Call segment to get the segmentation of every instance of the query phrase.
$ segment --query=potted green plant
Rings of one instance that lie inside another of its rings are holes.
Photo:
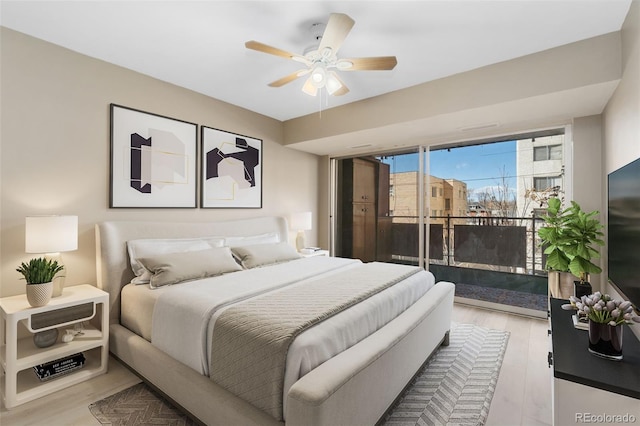
[[[602,272],[601,268],[592,262],[592,260],[601,257],[594,246],[604,246],[604,241],[600,238],[604,235],[602,231],[603,225],[594,216],[599,215],[598,210],[587,213],[583,211],[578,203],[572,200],[570,208],[562,209],[561,201],[555,197],[548,200],[547,214],[542,217],[547,225],[539,230],[538,233],[545,248],[544,252],[547,256],[545,269],[563,272],[569,272],[579,279],[575,284],[575,296],[580,297],[586,294],[590,294],[592,289],[589,280],[589,275]]]
[[[29,304],[34,307],[43,306],[47,304],[51,298],[53,289],[53,279],[56,274],[64,269],[64,266],[59,264],[56,260],[52,260],[44,258],[35,258],[26,263],[22,262],[16,271],[22,274],[27,283],[26,293]]]

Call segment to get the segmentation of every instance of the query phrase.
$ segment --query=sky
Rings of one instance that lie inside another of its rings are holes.
[[[501,184],[503,174],[507,177],[508,187],[515,191],[516,185],[516,141],[503,142],[433,151],[430,152],[430,165],[429,174],[436,177],[446,179],[457,179],[467,183],[467,188],[479,193],[485,188]],[[382,160],[391,166],[391,173],[413,171],[418,170],[418,154],[408,154],[396,156]]]

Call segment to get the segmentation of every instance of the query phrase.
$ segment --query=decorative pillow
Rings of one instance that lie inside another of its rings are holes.
[[[275,243],[273,244],[260,244],[247,246],[233,247],[232,250],[234,255],[241,263],[244,268],[249,269],[261,266],[289,261],[300,258],[300,254],[292,246],[287,243]]]
[[[144,257],[150,257],[163,254],[204,250],[214,247],[224,247],[224,238],[220,237],[204,237],[202,238],[168,239],[144,239],[127,241],[127,245],[131,267],[133,272],[136,277],[131,281],[134,284],[148,284],[152,274],[141,265],[138,259]]]
[[[209,277],[242,270],[233,257],[228,247],[219,247],[199,251],[183,252],[163,254],[157,256],[137,259],[152,275],[149,283],[151,288],[156,288],[167,285],[176,284],[181,282]]]
[[[263,244],[279,243],[280,241],[279,237],[277,233],[273,232],[274,233],[267,233],[258,235],[238,237],[225,237],[225,245],[231,247],[245,246]]]

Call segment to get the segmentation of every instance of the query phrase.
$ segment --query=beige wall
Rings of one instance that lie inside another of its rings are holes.
[[[601,185],[602,201],[601,209],[606,212],[606,175],[611,172],[640,157],[640,14],[640,0],[633,0],[628,14],[622,28],[622,55],[623,73],[621,81],[605,109],[603,116],[604,161]],[[640,337],[640,327],[630,327],[636,335]],[[606,283],[605,290],[615,295],[614,289]],[[602,263],[606,270],[606,253]],[[606,271],[602,276],[606,276]]]
[[[508,110],[521,110],[512,103],[537,98],[556,93],[566,97],[574,90],[602,85],[615,84],[620,77],[620,34],[615,32],[450,76],[372,98],[323,111],[322,118],[318,119],[317,113],[285,121],[284,138],[287,145],[300,144],[304,147],[306,141],[342,136],[338,139],[349,145],[357,145],[364,142],[375,143],[376,134],[386,135],[385,128],[393,129],[390,138],[395,134],[400,143],[410,135],[414,137],[413,144],[424,143],[425,139],[433,140],[480,137],[483,133],[466,132],[460,135],[460,129],[470,125],[498,123],[498,128],[488,128],[488,132],[502,132],[512,128],[510,121],[526,122],[531,118],[526,115],[514,117]],[[521,114],[548,116],[539,112],[553,110],[555,106],[550,98],[532,110],[534,104],[528,104]],[[507,110],[500,109],[499,115],[484,113],[481,109],[499,105],[507,106]],[[566,109],[555,118],[566,122]],[[452,123],[446,120],[449,114],[457,118]],[[398,124],[407,123],[400,134]],[[435,133],[425,129],[433,126]],[[458,113],[468,110],[468,115]],[[579,92],[585,97],[588,92]]]
[[[623,73],[621,81],[606,107],[604,113],[604,135],[605,155],[604,172],[609,173],[619,168],[633,160],[640,157],[640,23],[640,0],[633,0],[629,12],[622,29],[622,53]]]
[[[5,28],[1,28],[1,170],[1,246],[1,283],[0,296],[24,293],[24,285],[15,269],[19,263],[34,256],[24,253],[24,216],[38,214],[74,214],[79,216],[79,250],[63,254],[68,268],[67,284],[95,283],[95,244],[93,227],[96,222],[110,220],[207,221],[270,215],[287,215],[295,211],[313,211],[316,222],[319,202],[318,188],[320,157],[283,147],[281,122],[105,62],[99,61]],[[263,139],[263,209],[109,209],[109,103],[113,103]],[[315,231],[307,234],[308,244],[318,244]]]

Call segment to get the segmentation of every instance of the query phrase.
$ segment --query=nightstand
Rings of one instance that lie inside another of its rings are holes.
[[[306,254],[302,253],[300,253],[301,257],[307,257],[324,256],[329,257],[329,251],[327,250],[318,250],[314,252]]]
[[[25,295],[0,298],[0,360],[4,375],[1,382],[5,407],[9,409],[101,374],[106,373],[108,358],[108,312],[109,294],[91,285],[79,285],[65,288],[61,296],[54,298],[45,306],[33,308],[28,303]],[[45,381],[40,381],[32,367],[72,355],[82,352],[86,360],[82,367],[58,377]],[[35,333],[49,330],[58,328],[59,333],[58,340],[51,346],[41,349],[34,344],[33,337]],[[83,323],[83,334],[75,336],[71,342],[66,343],[61,340],[67,329],[73,329],[73,324]]]

